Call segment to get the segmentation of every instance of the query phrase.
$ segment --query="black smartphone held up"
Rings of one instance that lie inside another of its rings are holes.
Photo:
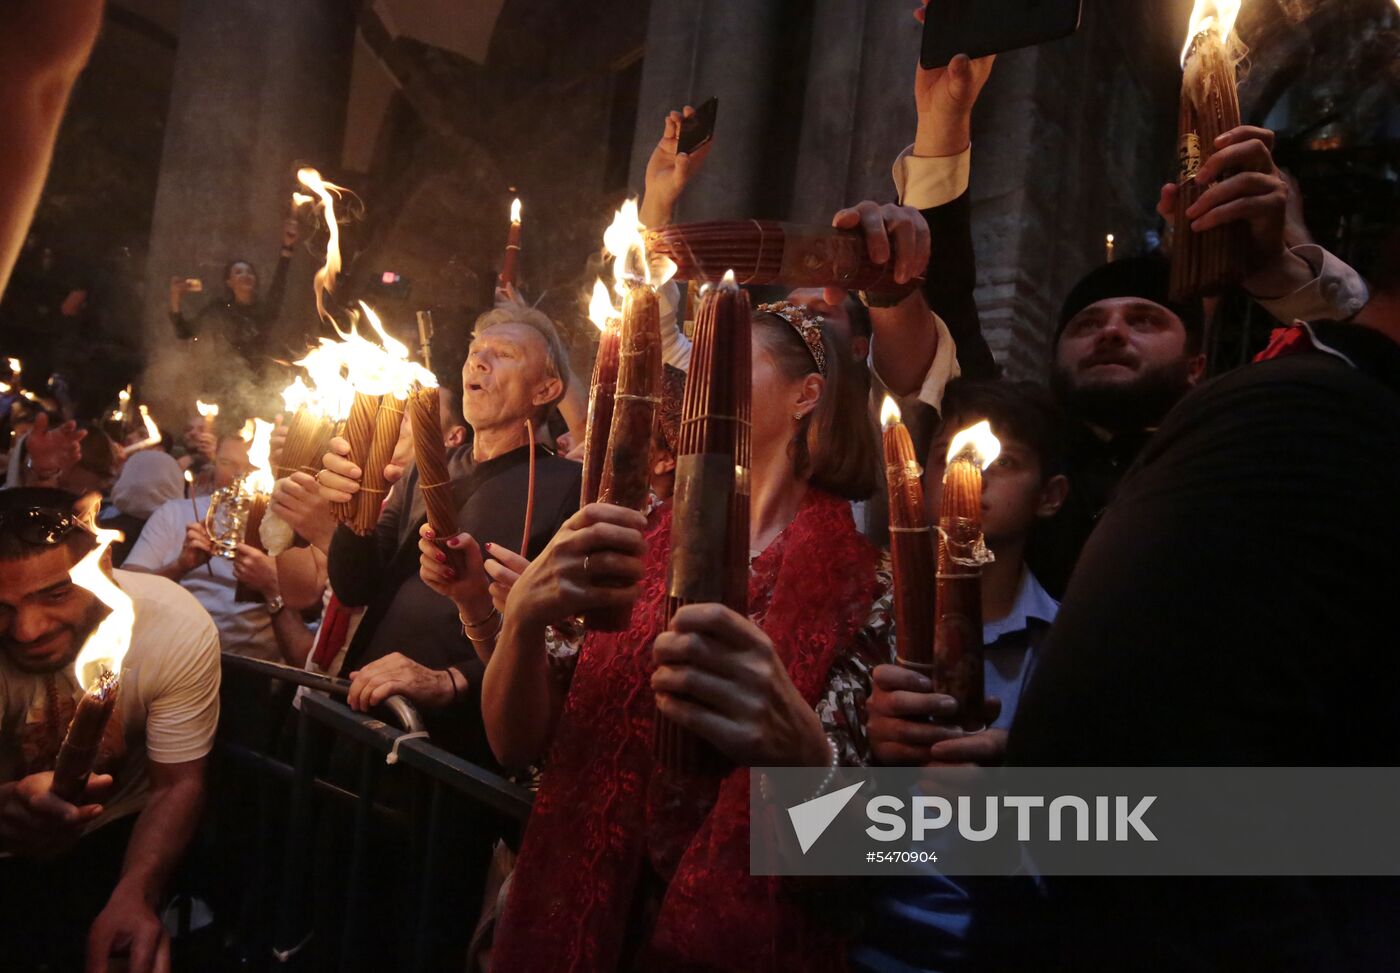
[[[717,97],[711,97],[697,108],[693,115],[683,119],[678,142],[678,153],[689,154],[700,148],[710,141],[713,136],[716,122],[718,103]]]
[[[922,40],[921,63],[925,69],[943,68],[958,54],[965,54],[972,58],[1001,53],[1060,39],[1076,32],[1082,19],[1082,0],[935,0],[927,6]]]

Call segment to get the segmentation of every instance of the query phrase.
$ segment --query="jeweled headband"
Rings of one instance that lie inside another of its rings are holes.
[[[827,364],[821,325],[823,318],[807,307],[784,300],[779,302],[762,304],[757,307],[755,311],[772,313],[782,318],[790,324],[805,344],[817,368],[818,373],[825,376],[827,372]]]

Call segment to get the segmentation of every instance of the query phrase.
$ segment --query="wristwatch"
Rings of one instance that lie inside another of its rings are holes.
[[[284,609],[285,603],[282,596],[278,594],[267,600],[265,605],[270,616],[274,616]]]

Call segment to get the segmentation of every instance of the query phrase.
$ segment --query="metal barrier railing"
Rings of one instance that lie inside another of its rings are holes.
[[[339,700],[314,692],[300,695],[293,720],[295,740],[291,762],[238,740],[220,740],[218,755],[258,776],[255,852],[260,859],[250,867],[255,903],[243,909],[236,935],[253,950],[253,967],[264,968],[257,954],[271,958],[274,969],[323,969],[325,949],[317,947],[333,935],[332,929],[318,929],[311,913],[311,873],[318,809],[335,807],[352,812],[344,904],[338,933],[340,969],[361,969],[371,895],[401,897],[402,889],[370,889],[373,834],[386,826],[403,836],[412,850],[417,888],[409,889],[413,928],[402,970],[428,970],[435,890],[440,878],[444,822],[451,803],[463,801],[504,821],[523,821],[529,814],[533,797],[528,789],[432,744],[414,705],[401,697],[391,697],[384,707],[398,726],[352,710]],[[224,654],[225,682],[270,680],[343,695],[349,683],[275,663]],[[318,751],[312,737],[328,735],[343,748],[353,748],[353,782],[327,779],[317,773]],[[375,787],[385,773],[413,797],[405,808],[376,802]],[[281,815],[274,794],[286,792],[280,874],[274,879],[269,851],[277,847],[275,834]],[[267,917],[266,909],[276,902],[276,915]]]

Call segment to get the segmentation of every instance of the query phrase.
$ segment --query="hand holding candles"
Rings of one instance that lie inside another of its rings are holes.
[[[932,677],[935,691],[954,697],[959,706],[959,724],[968,731],[983,728],[984,674],[983,632],[981,604],[981,566],[993,558],[984,543],[981,524],[982,472],[998,455],[1001,447],[988,422],[983,421],[958,433],[950,444],[940,506]]]
[[[932,534],[925,509],[920,467],[915,457],[912,440],[895,401],[887,396],[882,410],[883,440],[889,503],[890,547],[894,588],[896,649],[898,663],[927,675],[933,672],[933,639],[935,573]]]

